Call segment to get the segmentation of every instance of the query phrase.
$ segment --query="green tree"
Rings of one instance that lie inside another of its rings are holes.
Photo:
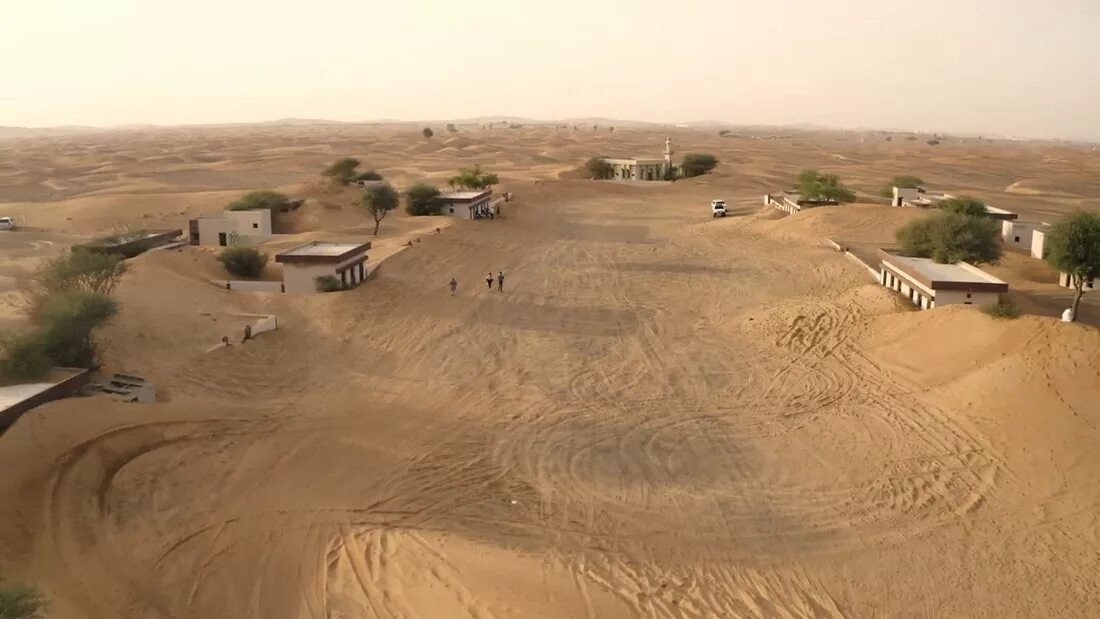
[[[35,590],[28,587],[0,585],[0,619],[42,619],[41,611],[45,609],[45,599]]]
[[[422,183],[419,183],[409,188],[405,193],[406,205],[406,211],[411,215],[415,216],[436,215],[440,213],[442,208],[442,203],[440,199],[441,193],[436,187]]]
[[[422,135],[426,140],[430,140],[434,136],[434,132],[431,128],[425,127],[422,131]]]
[[[121,255],[90,251],[83,249],[73,249],[45,262],[36,273],[35,280],[46,294],[62,293],[78,291],[94,292],[107,295],[111,294],[129,268]]]
[[[1001,247],[997,240],[1000,228],[994,220],[984,217],[976,217],[952,211],[940,211],[929,217],[911,222],[897,231],[896,236],[899,245],[905,253],[912,256],[929,258],[939,263],[955,263],[961,261],[973,263],[996,262],[1001,254]]]
[[[595,157],[588,160],[585,165],[585,169],[591,179],[603,180],[612,178],[614,170],[613,166],[602,158]]]
[[[714,169],[718,165],[718,160],[712,154],[706,154],[690,153],[685,155],[680,167],[684,177],[693,177],[705,174]]]
[[[841,203],[855,202],[856,196],[852,190],[840,183],[839,177],[833,174],[823,174],[811,168],[800,173],[796,180],[797,191],[803,199],[811,202],[818,201]]]
[[[893,188],[916,188],[924,186],[925,182],[919,177],[911,175],[899,175],[892,178],[884,189],[879,193],[884,197],[892,197],[893,193]],[[891,137],[885,138],[889,141]]]
[[[348,185],[354,179],[357,167],[362,163],[357,158],[345,157],[335,162],[323,171],[322,175],[328,178],[334,182],[343,185]]]
[[[227,209],[233,211],[242,211],[264,209],[268,209],[274,214],[289,210],[290,206],[290,199],[284,194],[278,192],[265,190],[261,191],[250,192],[239,199],[230,203]]]
[[[375,223],[374,235],[377,235],[382,221],[390,211],[396,209],[399,204],[399,195],[390,184],[381,184],[369,187],[364,191],[359,204],[370,213]]]
[[[1045,241],[1046,261],[1061,272],[1068,274],[1075,293],[1072,309],[1073,319],[1077,318],[1079,306],[1087,284],[1100,278],[1100,216],[1095,213],[1079,211],[1058,222],[1047,232]]]
[[[117,302],[105,295],[89,292],[71,292],[50,297],[37,311],[37,321],[40,326],[39,336],[43,354],[54,364],[58,366],[92,368],[98,364],[98,348],[92,332],[107,322],[118,310]]]
[[[0,333],[0,383],[31,381],[44,377],[48,374],[52,364],[44,352],[41,337],[39,331],[25,331],[20,333],[12,332]]]
[[[228,247],[219,254],[217,259],[230,274],[242,277],[258,277],[262,272],[268,261],[268,256],[251,247]]]
[[[935,203],[935,207],[945,211],[958,213],[974,217],[983,217],[987,215],[988,211],[984,203],[973,198],[964,196],[960,197],[945,199]]]
[[[476,190],[484,189],[499,183],[499,177],[495,174],[486,172],[482,170],[480,165],[476,165],[472,168],[463,168],[459,170],[458,174],[449,179],[449,185],[453,188],[462,188]]]

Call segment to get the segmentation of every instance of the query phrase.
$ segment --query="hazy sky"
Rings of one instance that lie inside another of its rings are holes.
[[[601,116],[661,122],[719,120],[748,124],[812,123],[850,127],[886,127],[1100,140],[1100,0],[543,0],[213,0],[0,0],[0,125],[20,126],[211,123],[303,117],[343,120],[452,118],[504,114],[548,119]]]

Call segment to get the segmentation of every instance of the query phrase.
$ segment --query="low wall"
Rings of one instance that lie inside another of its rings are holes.
[[[0,433],[2,433],[12,425],[26,412],[40,405],[50,401],[67,397],[89,383],[90,379],[90,374],[88,370],[75,368],[58,368],[64,371],[72,372],[72,375],[56,383],[44,390],[15,403],[0,411]]]
[[[228,290],[243,292],[283,292],[283,282],[279,281],[260,281],[238,280],[210,280],[215,284]]]

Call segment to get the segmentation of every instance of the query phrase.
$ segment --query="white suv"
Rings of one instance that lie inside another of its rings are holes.
[[[13,230],[16,228],[16,224],[14,218],[10,217],[0,217],[0,230]]]
[[[720,217],[724,217],[727,213],[726,204],[724,200],[720,199],[716,199],[711,201],[712,211],[712,216],[715,218]]]

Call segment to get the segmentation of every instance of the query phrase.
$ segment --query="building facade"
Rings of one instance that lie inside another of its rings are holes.
[[[463,219],[478,219],[489,216],[489,209],[493,191],[490,189],[463,191],[443,194],[440,199],[442,206],[441,215]]]
[[[272,235],[272,212],[268,209],[255,209],[240,211],[226,211],[217,215],[203,216],[189,221],[189,241],[191,245],[218,246],[232,245],[234,240],[262,240]]]
[[[312,293],[318,291],[317,277],[334,276],[346,288],[354,287],[366,279],[367,250],[371,248],[371,243],[338,243],[312,242],[294,248],[276,255],[275,262],[283,265],[283,291],[287,293]]]
[[[672,163],[672,148],[671,139],[666,137],[665,148],[663,158],[615,158],[605,157],[600,159],[611,166],[611,180],[644,181],[657,181],[664,180],[674,173],[675,169]]]
[[[947,264],[938,264],[929,259],[902,256],[879,250],[880,262],[879,281],[882,285],[898,292],[920,309],[930,309],[940,306],[959,304],[980,306],[996,304],[1000,299],[1000,295],[1008,291],[1008,284],[967,263]]]

